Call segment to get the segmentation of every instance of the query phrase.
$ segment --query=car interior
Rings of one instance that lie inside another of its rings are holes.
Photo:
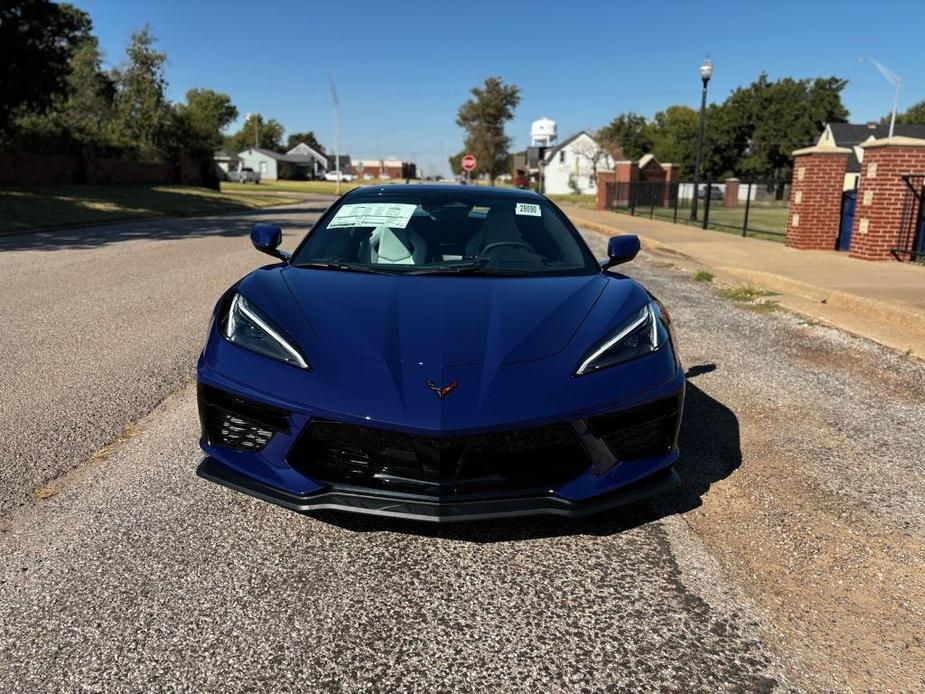
[[[313,259],[368,265],[389,265],[442,266],[477,261],[487,267],[500,269],[533,270],[572,268],[585,266],[585,259],[577,243],[559,219],[551,214],[540,216],[516,215],[512,204],[488,208],[458,203],[451,203],[428,209],[418,206],[405,227],[371,226],[328,228],[316,230],[310,238],[308,251]]]

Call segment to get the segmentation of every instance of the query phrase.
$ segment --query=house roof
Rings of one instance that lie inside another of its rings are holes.
[[[245,152],[255,152],[278,161],[299,165],[310,165],[315,159],[312,155],[290,154],[283,154],[269,149],[252,147],[239,153],[238,157]]]
[[[545,154],[544,163],[548,163],[556,153],[565,148],[582,135],[586,135],[593,140],[595,139],[590,134],[583,130],[582,130],[567,138],[553,147],[548,149]]]
[[[847,172],[852,173],[860,172],[861,167],[854,148],[871,139],[883,139],[889,137],[889,124],[875,123],[860,124],[840,123],[832,123],[827,125],[837,147],[852,147],[852,152],[847,163]],[[925,138],[925,125],[896,123],[894,127],[894,137]]]
[[[325,165],[327,164],[327,157],[323,154],[312,148],[304,142],[301,142],[287,151],[286,156],[301,156],[313,159]]]
[[[881,139],[889,137],[889,124],[875,123],[861,124],[839,123],[832,123],[828,125],[837,146],[850,146],[857,145],[871,138]],[[925,124],[910,124],[896,123],[894,127],[894,136],[925,138]]]

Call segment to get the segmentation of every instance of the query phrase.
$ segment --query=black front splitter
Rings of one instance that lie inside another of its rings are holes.
[[[367,491],[334,489],[306,496],[295,495],[259,482],[210,457],[205,457],[198,467],[197,474],[206,479],[297,512],[306,513],[325,510],[334,510],[380,516],[420,520],[430,522],[452,522],[543,515],[579,517],[595,514],[617,506],[628,504],[671,489],[680,484],[680,478],[674,468],[668,468],[618,490],[586,500],[574,501],[549,495],[542,496],[464,501],[435,501],[405,498]]]

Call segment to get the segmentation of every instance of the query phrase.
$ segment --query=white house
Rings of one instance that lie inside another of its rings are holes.
[[[260,175],[261,180],[271,181],[281,178],[297,179],[304,178],[315,178],[321,176],[327,170],[328,160],[324,155],[317,152],[304,143],[300,143],[284,154],[267,149],[252,147],[238,153],[237,158],[241,163],[241,167],[250,167]]]
[[[580,131],[547,151],[542,164],[543,190],[545,194],[596,194],[597,188],[596,175],[598,170],[614,170],[614,158],[585,131]]]

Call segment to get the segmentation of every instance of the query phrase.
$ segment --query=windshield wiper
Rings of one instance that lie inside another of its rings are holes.
[[[362,272],[374,274],[380,274],[393,275],[397,273],[392,272],[372,266],[356,265],[331,261],[308,261],[293,265],[293,267],[302,268],[314,268]]]

